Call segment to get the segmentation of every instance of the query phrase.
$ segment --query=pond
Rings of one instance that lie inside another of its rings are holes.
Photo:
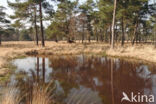
[[[18,85],[18,87],[29,90],[31,89],[30,84],[35,82],[36,80],[40,82],[49,83],[52,81],[55,83],[55,89],[53,92],[56,100],[62,104],[134,104],[140,102],[140,104],[156,104],[153,97],[156,97],[156,69],[155,65],[148,65],[141,62],[133,62],[120,59],[116,58],[103,57],[99,56],[92,56],[79,55],[75,56],[60,56],[38,57],[27,57],[23,59],[14,59],[13,64],[18,68],[15,72],[11,77],[11,83]],[[128,97],[128,99],[121,99],[125,97]]]

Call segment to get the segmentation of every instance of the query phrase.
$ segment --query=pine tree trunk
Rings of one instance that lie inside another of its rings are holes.
[[[96,38],[97,43],[99,41],[97,29],[96,27],[95,33],[96,37]]]
[[[114,47],[114,29],[116,16],[116,12],[117,0],[114,0],[114,7],[113,14],[112,27],[112,32],[111,45],[111,49],[115,48]]]
[[[88,41],[90,44],[91,38],[89,33]]]
[[[45,82],[45,58],[42,58],[42,70],[43,72],[42,71],[43,82]]]
[[[42,16],[42,6],[41,1],[39,5],[40,8],[39,12],[40,10],[40,27],[41,25],[40,29],[41,27],[41,32],[42,44],[43,48],[45,46],[44,35],[43,25]]]
[[[125,29],[124,22],[124,18],[122,16],[122,39],[121,46],[124,46],[125,36]]]
[[[0,33],[0,45],[3,43],[1,42],[2,40],[2,35]]]
[[[37,57],[37,82],[39,82],[39,57]]]
[[[101,42],[103,42],[104,35],[103,34],[101,28],[100,30],[100,34]]]
[[[35,28],[36,40],[36,44],[38,47],[38,35],[37,22],[36,10],[36,6],[34,10],[35,14],[34,19],[35,24]]]
[[[97,43],[99,40],[97,35],[96,38]]]
[[[109,42],[111,46],[111,39],[112,41],[111,37],[112,39],[111,27],[113,25],[110,25],[110,35],[109,39],[110,37]]]
[[[116,24],[115,29],[116,30],[115,33],[114,40],[117,44],[118,33],[117,32],[117,28],[118,26]]]
[[[154,45],[156,49],[156,29],[154,29]]]
[[[107,44],[108,42],[108,30],[107,32],[108,29],[106,27],[105,34],[105,38],[104,39]]]
[[[133,46],[136,40],[137,34],[136,36],[137,33],[138,23],[138,21],[135,25],[133,36],[132,44]]]
[[[84,43],[84,33],[82,33],[82,43]]]
[[[82,44],[84,41],[84,24],[83,22],[83,27],[82,38]]]

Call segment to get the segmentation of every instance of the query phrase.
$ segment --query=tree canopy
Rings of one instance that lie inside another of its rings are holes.
[[[126,41],[132,43],[132,45],[138,42],[151,42],[156,40],[152,40],[155,36],[153,31],[155,31],[155,17],[156,13],[155,11],[156,7],[155,3],[152,3],[148,0],[117,0],[115,19],[114,26],[112,24],[114,6],[113,4],[114,0],[87,0],[81,4],[78,0],[43,0],[45,1],[39,0],[15,0],[15,2],[8,1],[8,6],[14,10],[14,14],[7,17],[14,21],[10,25],[10,27],[14,28],[15,32],[20,35],[21,30],[28,30],[29,32],[30,27],[32,30],[30,34],[31,40],[36,40],[36,44],[38,45],[38,41],[42,39],[42,44],[44,47],[44,40],[52,40],[57,41],[62,40],[66,40],[69,42],[71,41],[82,40],[83,43],[85,39],[89,41],[94,40],[110,43],[113,39],[117,43],[121,42],[122,47]],[[0,7],[0,22],[4,24],[9,22],[5,17],[4,7]],[[112,27],[114,27],[114,37],[112,40]]]

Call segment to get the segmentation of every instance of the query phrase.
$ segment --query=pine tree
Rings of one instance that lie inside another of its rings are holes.
[[[38,36],[37,21],[38,21],[37,18],[37,9],[36,4],[33,0],[19,1],[21,0],[14,2],[12,2],[8,1],[8,5],[15,10],[15,14],[10,16],[11,18],[17,20],[15,21],[20,22],[21,25],[23,21],[27,20],[27,23],[34,24],[35,33],[36,39],[36,45],[38,45]],[[25,24],[24,22],[23,25]]]
[[[73,23],[72,19],[74,18],[76,10],[74,9],[77,8],[77,1],[72,2],[69,0],[63,0],[65,1],[60,1],[58,5],[58,9],[57,10],[53,17],[53,19],[50,26],[47,28],[49,28],[47,31],[48,33],[52,33],[54,33],[50,35],[53,35],[55,37],[62,37],[60,36],[55,36],[58,35],[64,35],[64,37],[66,37],[68,42],[74,41],[73,40],[73,36],[72,31],[74,31],[70,29],[72,24],[73,24]],[[55,29],[53,31],[52,29],[51,32],[50,31],[49,29],[51,28]],[[54,25],[55,23],[56,27]]]
[[[82,14],[82,15],[86,16],[87,20],[87,29],[89,33],[88,36],[88,40],[90,43],[91,37],[92,35],[93,37],[93,31],[92,24],[91,23],[93,19],[93,15],[94,11],[93,11],[95,4],[93,1],[94,0],[87,0],[86,3],[85,3],[80,6],[80,10]]]
[[[39,20],[39,18],[37,17],[40,17],[41,33],[42,42],[42,46],[45,46],[44,40],[45,40],[43,24],[42,5],[43,7],[43,8],[46,14],[51,15],[53,14],[53,7],[45,0],[46,1],[34,0],[19,0],[15,2],[12,2],[8,1],[9,6],[14,9],[15,9],[15,14],[9,17],[13,18],[11,19],[16,19],[16,21],[20,21],[22,23],[24,19],[24,21],[26,20],[28,21],[26,22],[34,25],[36,39],[36,43],[38,46],[38,30],[37,26],[38,27],[37,23]],[[39,16],[38,15],[38,11],[39,11],[40,16]],[[39,6],[39,10],[38,10],[38,6]]]
[[[113,14],[112,16],[113,12],[113,1],[111,0],[99,0],[98,4],[97,4],[99,9],[99,13],[98,13],[100,20],[99,18],[100,22],[99,22],[102,27],[102,31],[104,28],[105,34],[105,41],[107,42],[109,38],[109,43],[111,43],[111,37],[112,35],[111,30],[112,22]],[[109,32],[109,36],[108,34]]]
[[[6,19],[6,13],[4,11],[5,8],[1,6],[0,7],[0,23],[3,25],[0,25],[0,46],[1,44],[2,38],[2,34],[5,34],[5,28],[9,27],[6,25],[11,22],[10,21]]]

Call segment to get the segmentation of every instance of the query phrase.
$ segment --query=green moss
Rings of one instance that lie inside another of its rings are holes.
[[[14,56],[16,57],[8,57],[7,60],[8,63],[4,64],[3,67],[4,68],[6,69],[7,74],[0,76],[0,84],[3,83],[7,82],[8,81],[9,81],[11,75],[15,72],[16,68],[17,67],[12,64],[12,60],[17,59],[22,59],[26,57],[26,55],[22,54],[24,55],[18,54],[16,55]]]
[[[11,59],[11,60],[16,59],[22,59],[26,57],[26,55],[17,55],[16,57],[12,58]]]
[[[6,70],[6,74],[1,76],[0,77],[0,84],[3,83],[4,83],[8,81],[9,81],[10,77],[12,74],[16,69],[16,68],[11,62],[10,60],[8,63],[3,66],[3,68],[7,69]]]
[[[26,57],[25,55],[24,55],[22,55],[15,58],[22,59]]]
[[[107,56],[106,52],[103,52],[98,55],[105,57],[106,56]]]
[[[1,77],[0,78],[0,83],[5,82],[9,80],[9,74],[6,75]]]

